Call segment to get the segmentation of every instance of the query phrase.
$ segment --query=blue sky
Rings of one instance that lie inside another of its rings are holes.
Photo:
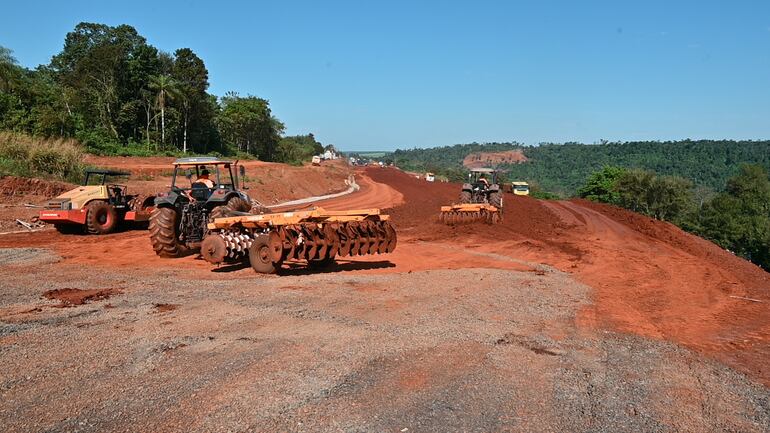
[[[348,150],[377,150],[433,146],[476,141],[517,141],[529,144],[544,142],[703,138],[770,139],[770,1],[540,1],[410,2],[390,1],[178,2],[30,1],[5,3],[0,10],[0,45],[10,47],[21,64],[30,67],[46,62],[62,48],[64,36],[80,21],[133,25],[157,48],[170,52],[188,46],[203,58],[210,72],[211,92],[220,96],[230,90],[267,98],[290,134],[312,132],[323,142]]]

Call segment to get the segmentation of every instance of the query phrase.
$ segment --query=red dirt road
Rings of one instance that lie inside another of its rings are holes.
[[[443,242],[454,247],[443,250],[447,258],[463,247],[549,265],[573,274],[582,282],[593,288],[594,306],[584,311],[579,320],[586,327],[603,327],[676,342],[720,360],[770,385],[770,369],[766,366],[770,355],[770,274],[707,241],[685,233],[672,225],[609,206],[582,201],[540,201],[527,197],[506,196],[504,224],[497,226],[479,224],[451,227],[439,225],[434,217],[440,205],[451,202],[457,195],[457,185],[427,183],[394,170],[368,169],[367,174],[376,181],[386,183],[403,193],[406,204],[391,211],[401,236]],[[740,298],[751,298],[762,302],[753,302]]]

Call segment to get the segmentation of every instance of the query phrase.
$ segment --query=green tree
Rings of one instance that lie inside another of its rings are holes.
[[[729,180],[726,191],[718,195],[705,206],[701,223],[701,235],[765,268],[770,270],[770,181],[766,168],[756,165],[743,165],[736,176]]]
[[[150,87],[155,93],[155,100],[156,106],[160,109],[161,121],[161,143],[165,146],[166,128],[165,117],[167,104],[171,100],[182,97],[179,87],[179,83],[173,78],[167,75],[158,75],[150,77]]]
[[[623,176],[627,171],[623,168],[612,166],[604,166],[602,170],[592,173],[588,178],[585,183],[577,192],[580,197],[590,200],[613,204],[618,204],[620,196],[616,185],[619,178]]]
[[[209,146],[207,131],[211,128],[213,120],[213,113],[208,108],[208,95],[206,91],[209,85],[208,78],[208,72],[203,61],[190,48],[183,48],[175,51],[172,73],[173,78],[179,83],[179,90],[183,96],[180,101],[183,120],[182,136],[183,152],[188,152],[188,131],[193,143],[204,145],[199,151],[206,152]]]
[[[283,137],[278,144],[276,156],[276,161],[298,165],[311,159],[314,155],[318,155],[324,151],[323,145],[315,139],[313,133],[305,135]]]
[[[273,161],[275,157],[275,150],[285,126],[276,118],[272,114],[267,100],[253,96],[241,97],[236,93],[230,92],[222,98],[222,108],[218,118],[218,124],[222,135],[226,142],[241,151],[246,152],[268,161]]]
[[[12,55],[13,51],[6,47],[0,46],[0,91],[7,92],[11,89],[11,85],[18,75],[17,59]]]
[[[692,194],[692,182],[682,178],[673,176],[658,176],[652,171],[635,169],[626,171],[616,181],[615,188],[618,194],[618,204],[623,207],[661,220],[676,221],[681,218],[693,203]]]

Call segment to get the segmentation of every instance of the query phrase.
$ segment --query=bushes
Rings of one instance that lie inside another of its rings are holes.
[[[0,132],[0,173],[20,176],[52,178],[76,182],[80,182],[84,168],[82,147],[76,141],[69,139],[42,139],[30,137],[22,134]]]
[[[737,176],[728,180],[725,192],[710,197],[699,190],[701,198],[696,200],[692,181],[674,176],[660,176],[651,171],[639,170],[621,170],[620,174],[614,169],[606,167],[601,171],[590,175],[586,183],[580,190],[582,197],[616,205],[662,220],[673,222],[683,229],[699,235],[765,268],[770,270],[770,181],[767,170],[759,165],[742,165]]]

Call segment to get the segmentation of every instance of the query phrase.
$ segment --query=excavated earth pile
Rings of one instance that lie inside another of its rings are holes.
[[[499,225],[478,224],[451,226],[436,223],[430,215],[440,203],[453,199],[459,185],[450,184],[428,184],[396,170],[371,169],[366,172],[373,180],[391,185],[404,194],[406,204],[389,211],[400,232],[408,232],[417,239],[475,246],[486,251],[548,264],[573,274],[581,281],[592,287],[594,305],[584,309],[579,319],[584,326],[603,327],[673,341],[707,354],[770,385],[770,369],[766,365],[770,355],[770,274],[710,242],[687,233],[669,223],[654,220],[617,207],[580,200],[566,201],[544,201],[506,194],[504,221]]]

